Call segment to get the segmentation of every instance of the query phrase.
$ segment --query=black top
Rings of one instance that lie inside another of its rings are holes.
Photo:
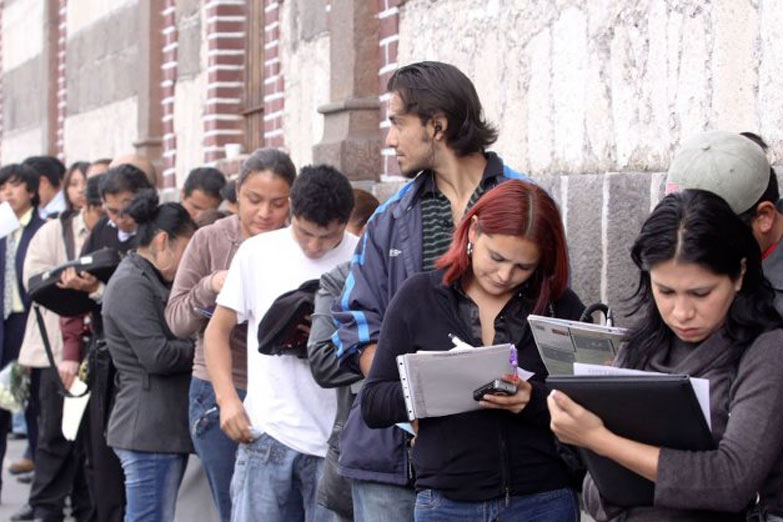
[[[119,231],[117,227],[112,225],[108,217],[103,217],[96,223],[82,248],[81,255],[85,255],[103,248],[111,248],[117,250],[123,254],[136,247],[136,235],[125,241],[119,241]]]
[[[530,404],[517,415],[507,411],[483,410],[442,417],[421,419],[413,454],[417,489],[433,488],[452,500],[478,502],[509,495],[532,494],[570,486],[568,469],[558,456],[549,426],[550,419],[546,404],[547,391],[543,384],[547,373],[536,347],[526,319],[532,303],[520,292],[510,300],[495,320],[495,343],[514,342],[518,348],[519,367],[535,373],[530,380],[533,386]],[[441,282],[442,270],[416,275],[407,280],[393,299],[384,318],[376,354],[369,377],[362,390],[362,413],[369,427],[383,427],[408,420],[395,358],[399,355],[424,350],[442,351],[452,348],[449,333],[475,346],[482,345],[476,305],[455,285],[446,287]],[[572,291],[568,290],[546,313],[565,319],[578,319],[585,306]]]

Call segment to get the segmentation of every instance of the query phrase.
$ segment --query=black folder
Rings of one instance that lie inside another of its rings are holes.
[[[601,418],[608,429],[618,435],[638,442],[671,449],[701,451],[714,449],[716,444],[702,412],[688,376],[684,375],[661,375],[657,376],[552,376],[547,378],[547,386],[563,392],[575,401]],[[588,450],[580,449],[583,459],[601,495],[613,504],[624,507],[653,505],[655,484],[611,460],[600,456]]]

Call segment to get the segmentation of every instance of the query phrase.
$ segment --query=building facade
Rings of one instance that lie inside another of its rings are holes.
[[[384,198],[401,184],[392,150],[384,149],[386,82],[398,65],[428,59],[452,62],[473,78],[488,117],[501,131],[494,149],[513,167],[527,173],[548,189],[561,205],[571,249],[574,287],[586,302],[602,300],[622,309],[637,280],[627,252],[645,216],[660,198],[663,177],[673,150],[687,136],[706,129],[758,132],[770,143],[774,163],[783,149],[783,5],[778,0],[437,0],[2,0],[0,10],[0,89],[0,162],[16,162],[31,154],[52,153],[72,163],[136,151],[156,160],[160,188],[172,189],[181,184],[190,168],[209,163],[235,173],[241,158],[225,159],[226,145],[248,151],[260,146],[285,147],[298,166],[323,161],[338,166],[359,186],[368,187]]]

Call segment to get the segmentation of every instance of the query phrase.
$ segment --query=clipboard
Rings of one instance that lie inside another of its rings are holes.
[[[575,401],[601,418],[608,429],[618,435],[646,444],[680,450],[705,451],[715,449],[716,443],[708,426],[688,376],[684,375],[621,376],[591,375],[587,376],[549,376],[546,381],[549,388],[562,391]],[[617,463],[580,447],[583,459],[601,495],[615,505],[626,507],[654,505],[654,483],[640,476]]]

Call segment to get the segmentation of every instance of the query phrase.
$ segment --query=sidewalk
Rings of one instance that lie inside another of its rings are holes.
[[[7,443],[7,450],[4,464],[2,467],[2,490],[0,498],[0,521],[5,522],[22,507],[23,504],[27,502],[30,486],[27,484],[22,484],[17,481],[15,477],[8,472],[7,467],[11,463],[16,461],[21,457],[25,450],[27,443],[27,439],[17,440],[9,439]]]

